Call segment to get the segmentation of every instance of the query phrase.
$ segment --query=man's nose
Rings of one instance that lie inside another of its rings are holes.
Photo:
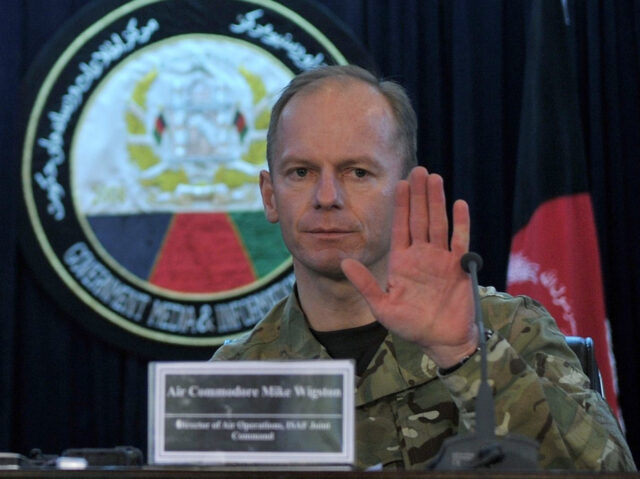
[[[338,179],[333,174],[325,173],[319,177],[315,190],[314,206],[320,209],[341,208],[343,205],[343,189]]]

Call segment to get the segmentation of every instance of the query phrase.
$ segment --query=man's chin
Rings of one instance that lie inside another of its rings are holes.
[[[318,261],[319,260],[297,261],[294,258],[294,266],[297,273],[302,269],[309,271],[314,276],[324,277],[331,280],[340,281],[347,279],[341,268],[340,264],[343,258],[341,256],[332,258],[330,260]]]
[[[333,265],[316,265],[310,268],[308,266],[307,269],[311,269],[315,275],[327,278],[332,280],[339,281],[345,280],[347,279],[341,268],[339,263]]]
[[[325,277],[332,280],[341,281],[347,279],[341,268],[341,262],[348,258],[356,260],[368,267],[373,274],[384,264],[384,257],[382,256],[374,259],[371,255],[363,254],[362,251],[328,250],[320,251],[315,251],[315,254],[294,255],[294,264],[297,272],[303,269],[308,271],[311,275],[319,277]]]

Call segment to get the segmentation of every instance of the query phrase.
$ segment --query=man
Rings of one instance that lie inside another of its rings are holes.
[[[278,359],[351,358],[357,360],[356,435],[358,467],[377,465],[392,469],[423,469],[447,437],[474,428],[474,397],[480,372],[471,282],[460,266],[460,257],[468,251],[470,231],[469,209],[464,200],[454,203],[451,240],[441,178],[416,165],[416,118],[404,90],[390,82],[381,82],[359,67],[341,66],[317,69],[294,78],[273,108],[268,137],[269,172],[261,171],[260,186],[267,220],[280,223],[282,236],[292,255],[297,287],[289,298],[278,305],[246,336],[220,348],[212,359]],[[610,470],[634,469],[633,461],[615,420],[602,399],[588,388],[588,381],[549,314],[529,298],[512,298],[483,287],[482,306],[488,328],[489,374],[495,392],[497,432],[524,434],[540,442],[540,466],[547,468]]]

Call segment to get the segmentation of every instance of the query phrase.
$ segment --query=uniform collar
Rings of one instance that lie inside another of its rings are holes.
[[[291,359],[331,359],[325,348],[318,342],[311,332],[306,318],[299,303],[295,287],[293,291],[289,296],[285,304],[282,319],[280,337],[286,341],[284,346],[288,351]]]

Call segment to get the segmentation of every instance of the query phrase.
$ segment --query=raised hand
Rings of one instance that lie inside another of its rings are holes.
[[[378,321],[398,335],[417,344],[442,368],[449,367],[476,349],[478,333],[473,321],[473,301],[470,278],[460,268],[460,258],[468,251],[470,230],[469,210],[467,203],[461,200],[456,201],[453,208],[453,231],[450,244],[448,237],[448,222],[442,177],[428,173],[424,167],[413,168],[408,180],[399,181],[396,189],[394,218],[386,290],[382,289],[370,271],[358,261],[351,259],[342,260],[341,267],[346,276],[364,297]]]

